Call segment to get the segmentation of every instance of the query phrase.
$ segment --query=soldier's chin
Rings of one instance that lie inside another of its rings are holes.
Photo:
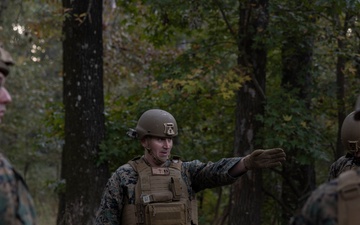
[[[164,163],[168,160],[169,157],[158,157],[158,161],[159,160]]]

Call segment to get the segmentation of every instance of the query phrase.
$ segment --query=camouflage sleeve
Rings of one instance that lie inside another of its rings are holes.
[[[182,175],[188,177],[192,185],[193,191],[198,192],[205,189],[210,188],[227,185],[235,182],[238,178],[233,177],[228,174],[229,169],[233,167],[237,163],[241,160],[240,156],[235,158],[225,158],[218,161],[214,163],[213,162],[203,163],[198,160],[183,163],[183,171],[186,171],[186,175]]]
[[[14,169],[11,165],[6,159],[6,158],[0,155],[0,224],[19,224],[36,225],[36,218],[35,207],[31,196],[27,188],[26,184],[22,178]]]
[[[96,225],[121,225],[121,214],[123,209],[124,201],[126,201],[125,196],[134,196],[134,193],[127,193],[130,191],[134,191],[134,187],[137,180],[137,176],[135,172],[129,164],[125,164],[117,169],[112,175],[108,181],[105,188],[101,201],[99,209],[97,213],[96,220]],[[132,198],[131,201],[135,201]]]
[[[335,162],[333,163],[332,163],[329,170],[328,181],[329,181],[336,178],[337,174],[336,176],[337,173],[336,168],[336,162]]]
[[[327,225],[337,225],[337,193],[336,189],[337,185],[337,179],[336,179],[324,184],[323,184],[316,189],[307,200],[303,207],[300,215],[298,215],[291,219],[290,225],[314,225],[318,224]]]
[[[329,181],[336,178],[340,175],[340,173],[346,170],[345,167],[347,167],[351,168],[352,164],[352,161],[353,157],[349,155],[347,155],[341,157],[331,165],[329,170],[328,181]]]

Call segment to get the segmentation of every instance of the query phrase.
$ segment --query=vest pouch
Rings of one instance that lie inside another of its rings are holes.
[[[359,203],[360,199],[360,179],[355,170],[350,170],[339,175],[337,190],[338,192],[338,206],[337,204],[338,212],[338,225],[358,225],[360,220],[360,213],[359,215],[360,207]]]
[[[146,224],[153,225],[186,225],[187,214],[187,210],[185,204],[180,202],[171,202],[167,203],[156,203],[150,204],[145,206],[145,212]]]
[[[180,178],[176,178],[172,177],[171,178],[170,186],[169,187],[171,191],[173,194],[173,200],[175,201],[179,201],[181,197],[182,191],[181,182]]]
[[[142,195],[141,197],[144,204],[146,204],[154,202],[171,202],[172,198],[173,198],[173,194],[169,191],[165,191],[161,193],[156,193],[156,192],[149,195]]]

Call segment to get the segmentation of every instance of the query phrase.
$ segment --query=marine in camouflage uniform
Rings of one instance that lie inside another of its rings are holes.
[[[360,222],[360,216],[359,212],[360,204],[360,194],[359,190],[360,178],[360,168],[355,170],[347,171],[339,175],[339,177],[331,180],[319,186],[311,195],[307,200],[302,209],[301,213],[291,218],[289,225],[354,225],[352,224],[358,225]]]
[[[120,224],[121,218],[120,218],[123,207],[124,198],[128,198],[130,204],[135,204],[135,186],[137,182],[138,175],[129,164],[125,164],[117,169],[108,182],[102,199],[100,208],[101,208],[100,212],[97,218],[97,224],[111,225]],[[215,163],[202,163],[199,161],[183,162],[181,172],[183,179],[187,185],[189,194],[194,199],[196,192],[209,188],[230,184],[236,181],[237,178],[231,177],[227,171],[240,161],[240,158],[233,158],[231,159],[223,159]],[[164,164],[165,167],[169,165],[171,161],[169,161]]]
[[[209,188],[232,184],[235,181],[248,170],[274,167],[281,165],[281,162],[285,160],[285,154],[282,149],[276,148],[277,149],[257,150],[245,157],[224,158],[216,162],[210,162],[204,163],[197,160],[181,163],[181,178],[185,182],[190,199],[196,199],[196,192]],[[175,120],[171,114],[163,110],[157,109],[152,109],[145,112],[139,119],[136,129],[130,132],[131,136],[136,137],[140,140],[145,150],[145,154],[141,158],[150,167],[154,166],[163,167],[169,167],[171,161],[169,158],[170,151],[172,147],[172,138],[177,135],[177,125]],[[96,220],[96,225],[117,225],[122,224],[122,215],[125,204],[135,204],[136,198],[135,193],[139,175],[130,164],[126,164],[119,167],[112,175],[105,188]],[[158,142],[161,142],[160,148],[156,148]],[[197,224],[196,220],[191,224]],[[152,142],[148,143],[149,139]]]
[[[329,175],[329,181],[319,186],[311,195],[307,200],[302,209],[301,213],[291,218],[290,225],[356,225],[360,224],[360,169],[359,165],[360,151],[360,142],[360,96],[359,96],[356,104],[355,111],[349,114],[344,121],[341,130],[341,139],[343,144],[348,152],[346,155],[341,157],[331,165]]]
[[[0,225],[36,225],[36,214],[34,205],[26,184],[21,176],[13,167],[4,155],[0,154]],[[6,77],[9,72],[8,66],[12,65],[13,61],[9,53],[3,48],[2,44],[0,44],[0,116],[0,121],[5,112],[7,104],[11,102],[11,96],[4,86]]]
[[[6,158],[0,153],[0,225],[32,225],[36,224],[36,218],[35,209],[32,198],[26,185],[23,179],[20,175],[12,166]]]
[[[338,194],[336,188],[337,188],[338,180],[334,179],[327,183],[319,186],[311,195],[307,200],[305,204],[302,209],[300,214],[293,217],[290,222],[290,225],[338,225],[337,220],[337,202]]]
[[[346,155],[341,157],[331,165],[329,171],[328,180],[330,180],[338,177],[341,173],[349,170],[358,168],[360,165],[360,153],[359,149],[360,149],[358,142],[360,141],[360,121],[355,119],[356,114],[354,110],[347,116],[343,122],[341,130],[341,139],[346,151],[347,151]]]
[[[346,155],[341,157],[330,166],[328,181],[329,180],[336,178],[343,172],[360,167],[360,158],[356,157],[352,154],[351,153],[347,153]]]

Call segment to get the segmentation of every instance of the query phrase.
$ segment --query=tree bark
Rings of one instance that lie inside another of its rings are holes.
[[[254,37],[263,33],[266,29],[268,22],[268,0],[259,1],[248,1],[246,5],[240,3],[239,27],[238,62],[239,68],[243,69],[243,73],[251,77],[251,81],[245,83],[237,93],[236,121],[235,136],[235,155],[244,156],[250,153],[254,150],[261,147],[255,145],[254,141],[257,133],[262,124],[255,119],[255,115],[264,113],[266,63],[266,51],[265,47],[262,43],[254,43]],[[257,225],[261,224],[262,188],[262,175],[261,170],[254,170],[248,172],[237,182],[232,186],[231,204],[229,218],[229,224],[238,224]],[[256,44],[257,48],[254,48],[254,44]]]
[[[340,20],[339,14],[335,16],[335,27],[338,27],[341,32],[341,36],[345,39],[339,38],[337,40],[339,54],[338,52],[337,57],[336,70],[337,102],[338,126],[336,150],[334,156],[334,160],[336,160],[345,154],[345,149],[342,143],[341,138],[341,130],[342,124],[347,115],[346,113],[345,100],[345,77],[344,72],[346,63],[349,61],[349,57],[348,57],[341,52],[346,52],[346,44],[347,46],[346,34],[349,28],[349,27],[353,27],[350,21],[353,16],[350,12],[346,12],[345,19],[342,26],[341,18]]]
[[[65,19],[63,27],[64,38],[63,43],[63,99],[65,110],[65,143],[63,147],[61,176],[65,184],[64,192],[60,194],[60,199],[57,225],[63,225],[94,224],[95,216],[101,197],[103,189],[109,176],[107,165],[97,165],[99,146],[105,135],[104,101],[103,90],[103,61],[102,56],[103,52],[102,37],[102,0],[63,0],[63,5],[65,12]]]

